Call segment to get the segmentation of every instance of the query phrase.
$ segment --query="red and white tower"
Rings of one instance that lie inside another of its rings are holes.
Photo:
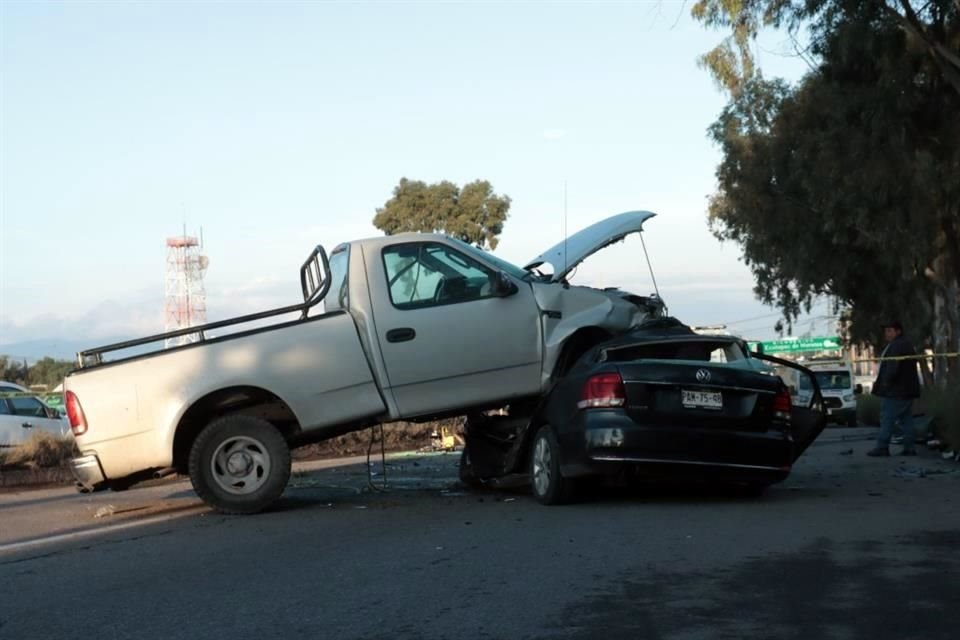
[[[203,278],[209,262],[208,256],[202,254],[202,243],[195,237],[189,236],[185,235],[167,239],[166,297],[165,330],[170,331],[206,324],[206,297]],[[192,343],[199,340],[199,334],[189,334],[165,340],[165,348]]]

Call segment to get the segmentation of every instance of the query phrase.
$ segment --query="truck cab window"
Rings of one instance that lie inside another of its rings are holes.
[[[348,309],[348,282],[349,252],[348,246],[342,245],[335,249],[329,260],[331,287],[324,301],[325,312]]]
[[[382,253],[387,276],[391,301],[396,308],[411,309],[465,302],[491,297],[494,272],[470,257],[445,245],[434,243],[410,243],[387,247]]]

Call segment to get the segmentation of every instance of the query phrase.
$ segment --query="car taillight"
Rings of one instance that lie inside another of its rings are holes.
[[[625,388],[620,373],[605,373],[592,376],[587,380],[582,389],[580,399],[576,406],[580,409],[620,407],[625,405],[626,399]]]
[[[88,428],[84,413],[76,394],[71,391],[67,391],[65,395],[65,405],[68,418],[72,431],[75,436],[79,436],[85,434]]]
[[[775,417],[789,421],[791,417],[792,403],[791,397],[789,391],[785,390],[782,390],[775,396],[773,404],[773,409]]]

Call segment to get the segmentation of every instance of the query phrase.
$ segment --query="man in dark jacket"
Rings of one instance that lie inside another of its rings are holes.
[[[900,454],[906,456],[916,455],[914,440],[912,413],[912,404],[914,399],[920,397],[920,388],[917,361],[913,359],[892,359],[916,355],[914,347],[903,334],[903,328],[900,322],[894,320],[884,327],[887,346],[881,354],[881,358],[892,358],[888,360],[881,360],[878,376],[873,386],[873,394],[881,397],[880,426],[876,447],[868,452],[869,456],[889,456],[889,445],[894,425],[899,422],[903,432],[903,450]]]

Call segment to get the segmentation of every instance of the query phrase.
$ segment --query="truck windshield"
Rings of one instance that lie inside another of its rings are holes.
[[[473,246],[456,238],[450,238],[460,249],[478,259],[489,264],[493,265],[498,269],[505,272],[509,275],[519,279],[529,279],[530,273],[507,261],[497,257],[488,252]]]

